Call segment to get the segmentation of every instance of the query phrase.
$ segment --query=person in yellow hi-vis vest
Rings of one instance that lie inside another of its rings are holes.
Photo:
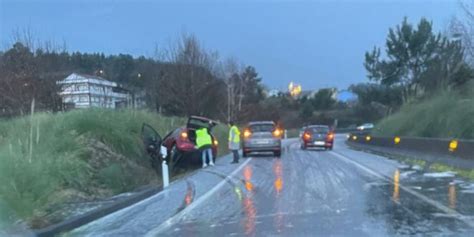
[[[207,128],[201,128],[196,130],[196,145],[198,149],[202,152],[202,167],[204,168],[208,166],[206,160],[206,155],[210,163],[209,164],[210,166],[214,166],[214,164],[212,154],[212,138],[210,134],[209,133]]]
[[[240,133],[239,129],[235,125],[233,121],[230,121],[229,123],[230,127],[229,134],[229,150],[231,150],[233,154],[233,161],[230,163],[238,163],[239,161],[239,156],[238,151],[240,148]]]

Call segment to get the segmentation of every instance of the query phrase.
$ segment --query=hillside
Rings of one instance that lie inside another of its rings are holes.
[[[405,105],[395,114],[384,119],[378,123],[374,132],[377,135],[381,135],[390,136],[394,135],[405,136],[430,137],[451,138],[474,139],[474,87],[471,85],[461,93],[458,91],[452,91],[440,93],[420,102]]]
[[[3,183],[0,187],[0,202],[9,208],[9,217],[4,210],[0,215],[0,221],[10,220],[12,216],[25,220],[33,227],[40,227],[50,224],[51,218],[44,218],[53,210],[60,207],[64,202],[83,202],[101,199],[124,192],[132,191],[144,185],[161,183],[159,178],[151,167],[148,157],[144,153],[140,134],[142,123],[149,123],[163,136],[174,127],[182,126],[186,120],[182,118],[164,117],[150,112],[127,110],[118,111],[110,110],[79,110],[71,112],[54,114],[42,113],[10,120],[0,121],[0,179]],[[225,126],[219,126],[216,130],[218,138],[222,141],[220,152],[225,151]]]

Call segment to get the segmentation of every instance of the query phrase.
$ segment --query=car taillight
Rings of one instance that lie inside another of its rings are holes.
[[[328,133],[327,138],[327,140],[333,140],[334,138],[334,134],[332,133]]]
[[[278,137],[280,137],[282,133],[281,130],[277,129],[273,131],[273,136]]]
[[[215,146],[218,146],[218,142],[217,139],[213,139],[215,140],[213,142]]]
[[[311,138],[311,134],[309,133],[304,133],[303,138],[306,140],[310,140]]]
[[[249,138],[251,135],[251,134],[250,130],[245,130],[244,132],[244,136],[245,138]]]
[[[188,137],[188,133],[185,131],[183,131],[183,133],[182,131],[180,135],[181,139],[186,140]]]

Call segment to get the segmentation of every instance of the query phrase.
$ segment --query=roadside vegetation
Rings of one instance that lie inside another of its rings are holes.
[[[425,171],[436,172],[454,172],[460,177],[465,178],[471,181],[474,181],[474,170],[470,169],[464,169],[437,162],[429,162],[425,160],[420,159],[415,156],[398,154],[387,152],[383,152],[375,150],[367,149],[361,149],[353,146],[354,149],[359,150],[363,150],[363,151],[397,160],[405,164],[412,166],[412,168],[415,166],[419,166],[421,170]]]
[[[373,133],[377,135],[390,136],[405,136],[474,139],[474,70],[474,55],[473,44],[474,40],[472,28],[474,21],[473,15],[474,9],[468,5],[461,4],[464,18],[453,19],[443,32],[435,32],[429,20],[422,18],[416,25],[409,22],[406,17],[398,26],[389,29],[386,42],[383,48],[375,47],[366,53],[364,63],[370,83],[364,83],[351,86],[352,91],[359,96],[358,106],[366,107],[367,112],[376,106],[380,108],[376,126]]]
[[[0,187],[0,204],[4,203],[16,217],[26,220],[32,228],[48,225],[47,221],[55,221],[47,216],[56,209],[60,209],[63,203],[90,201],[108,197],[121,193],[131,191],[141,186],[161,183],[160,178],[151,167],[148,156],[144,152],[141,137],[141,127],[144,122],[150,124],[163,136],[172,129],[183,125],[186,120],[182,118],[161,116],[151,112],[131,110],[78,110],[70,112],[53,114],[41,113],[9,120],[0,121],[0,179],[2,183]],[[215,131],[219,139],[221,156],[226,149],[226,125],[220,125]],[[0,220],[8,219],[2,210]]]
[[[409,103],[404,105],[397,113],[382,120],[376,127],[373,133],[377,135],[388,136],[405,136],[428,137],[454,138],[463,139],[474,139],[474,92],[461,93],[454,90],[442,92],[418,103]]]

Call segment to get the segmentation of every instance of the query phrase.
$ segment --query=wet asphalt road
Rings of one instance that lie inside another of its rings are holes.
[[[453,176],[431,178],[419,171],[382,157],[350,149],[345,145],[343,136],[337,136],[334,151],[310,150],[300,150],[296,140],[285,141],[285,151],[281,158],[266,156],[256,156],[241,160],[240,165],[229,165],[230,156],[220,159],[215,167],[200,170],[182,180],[174,182],[166,191],[133,206],[98,220],[65,235],[73,236],[338,236],[473,236],[474,194],[461,188],[471,184]]]

